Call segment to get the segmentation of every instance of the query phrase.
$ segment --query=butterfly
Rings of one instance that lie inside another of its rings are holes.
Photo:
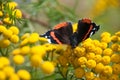
[[[46,38],[47,38],[49,43],[60,44],[65,44],[73,46],[71,47],[74,48],[79,45],[79,43],[85,40],[91,36],[93,35],[99,30],[100,26],[97,25],[89,19],[85,18],[80,20],[79,20],[77,24],[76,25],[76,26],[70,22],[63,22],[56,25],[53,29],[48,31],[45,33],[39,36]]]

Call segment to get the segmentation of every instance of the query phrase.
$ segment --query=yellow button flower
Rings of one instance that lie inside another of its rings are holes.
[[[100,55],[95,55],[94,59],[96,62],[97,63],[101,62],[102,58],[102,56]]]
[[[85,57],[80,57],[78,60],[78,64],[81,65],[85,65],[87,61],[87,58]]]
[[[120,79],[118,75],[114,74],[112,74],[112,76],[108,79],[111,80],[119,80]]]
[[[107,48],[103,51],[103,55],[107,56],[111,56],[113,52],[112,49],[108,48]]]
[[[21,55],[15,55],[13,58],[13,62],[14,60],[15,64],[21,65],[19,64],[23,64],[25,60],[23,56]]]
[[[101,41],[100,46],[102,49],[106,49],[108,45],[106,42],[102,42]]]
[[[107,37],[102,37],[101,39],[101,43],[102,42],[110,43],[111,41],[111,37],[109,37],[105,36]]]
[[[10,62],[8,58],[4,57],[0,57],[0,63],[4,65],[5,66],[11,65],[10,64]]]
[[[36,55],[32,55],[30,59],[31,63],[32,66],[35,67],[39,67],[42,62],[42,58],[38,55],[34,54]]]
[[[4,32],[6,29],[6,27],[2,25],[0,25],[0,33]]]
[[[21,69],[22,70],[18,70],[17,75],[21,78],[19,79],[26,80],[30,80],[31,78],[31,76],[29,72],[25,70]]]
[[[15,35],[12,35],[10,39],[11,42],[16,44],[17,43],[19,42],[19,36]]]
[[[115,33],[115,35],[120,37],[120,31],[119,31]]]
[[[85,70],[84,69],[79,67],[80,68],[76,68],[75,70],[75,74],[74,72],[76,78],[82,78],[85,74]]]
[[[22,35],[21,39],[23,40],[29,37],[30,35],[30,33],[26,33]]]
[[[42,69],[44,73],[49,74],[53,73],[55,69],[55,68],[52,62],[46,61],[41,65],[41,69]],[[49,65],[49,69],[48,67]]]
[[[10,45],[10,41],[7,39],[3,39],[1,40],[0,41],[0,46],[1,48],[5,48],[9,46]]]
[[[28,46],[24,46],[21,48],[20,49],[21,52],[19,52],[23,55],[25,55],[29,53],[30,51],[30,47]]]
[[[74,50],[74,54],[78,57],[84,56],[85,54],[85,48],[81,47],[76,47]]]
[[[85,75],[86,79],[89,80],[95,79],[93,78],[95,77],[93,72],[86,72]]]
[[[19,48],[15,49],[12,51],[13,56],[14,55],[17,55],[21,53],[19,52],[21,52]]]
[[[19,76],[16,74],[12,74],[9,78],[9,80],[20,80]]]
[[[14,33],[12,34],[18,35],[19,34],[19,30],[16,26],[12,26],[8,29],[10,30]]]
[[[16,8],[18,4],[15,2],[9,2],[8,1],[7,6],[9,6],[9,8],[13,10],[14,8],[15,10],[15,6]]]
[[[109,64],[111,59],[110,56],[103,56],[102,59],[102,63],[105,65]]]
[[[118,51],[119,45],[120,44],[115,43],[111,45],[111,49],[116,52]]]
[[[8,17],[6,18],[4,18],[3,21],[4,22],[7,24],[14,24],[14,21],[12,20]]]
[[[95,54],[101,55],[103,51],[102,48],[98,47],[96,47],[94,51]]]
[[[23,46],[29,43],[27,42],[29,41],[27,38],[23,40],[20,44],[20,46]]]
[[[93,80],[101,80],[99,77],[95,77]]]
[[[115,35],[114,34],[111,38],[112,43],[113,42],[117,42],[119,37]]]
[[[33,46],[30,51],[32,55],[33,54],[37,54],[42,57],[45,55],[46,51],[46,50],[44,46],[39,46],[41,45],[37,46]]]
[[[11,38],[11,37],[13,34],[14,33],[10,30],[6,30],[3,32],[3,36],[6,38]]]
[[[0,80],[6,80],[6,76],[4,72],[0,70]]]
[[[120,73],[120,64],[113,64],[112,69],[113,69],[113,73],[119,75]]]
[[[97,73],[101,73],[103,71],[104,67],[105,66],[101,63],[97,63],[99,64],[96,64],[95,71]]]
[[[112,54],[111,58],[111,62],[118,63],[120,62],[120,54],[115,53],[113,54]]]
[[[103,32],[101,35],[101,37],[107,37],[105,36],[109,37],[112,35],[108,32]]]
[[[16,9],[12,12],[12,16],[13,15],[17,18],[22,18],[22,12],[18,9]]]
[[[59,63],[63,66],[65,67],[68,66],[68,61],[66,57],[64,56],[59,56],[58,59]]]
[[[91,68],[95,68],[96,64],[95,60],[89,60],[86,62],[86,66],[91,69]]]
[[[89,61],[89,59],[94,59],[95,55],[95,53],[89,52],[90,53],[86,53],[86,57]]]
[[[37,33],[32,33],[29,38],[29,43],[34,43],[38,41],[39,39],[39,34]]]
[[[15,71],[13,67],[9,66],[5,66],[7,67],[4,67],[3,71],[5,72],[6,76],[10,77],[13,73],[14,74]]]
[[[103,73],[105,75],[111,75],[113,71],[111,66],[104,66]]]
[[[39,40],[42,42],[48,42],[47,38],[39,37]]]

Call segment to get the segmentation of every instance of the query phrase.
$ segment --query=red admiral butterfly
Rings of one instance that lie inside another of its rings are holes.
[[[49,43],[62,44],[67,44],[72,46],[72,48],[76,48],[74,47],[78,46],[78,44],[88,38],[92,35],[96,33],[95,32],[99,30],[99,26],[98,26],[89,19],[81,19],[83,20],[79,20],[77,24],[77,28],[76,31],[73,31],[73,26],[71,22],[64,22],[59,24],[55,26],[53,30],[49,30],[49,31],[42,35],[39,36],[44,37],[48,39]]]

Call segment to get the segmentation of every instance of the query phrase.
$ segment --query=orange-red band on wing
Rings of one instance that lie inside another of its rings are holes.
[[[58,29],[62,27],[64,27],[68,25],[67,22],[63,22],[59,24],[57,24],[54,28],[54,29]]]
[[[53,38],[58,44],[63,44],[58,40],[60,39],[57,39],[54,33],[55,32],[50,32],[50,34]]]
[[[90,24],[91,22],[91,20],[89,19],[84,18],[83,20],[82,18],[82,22],[84,22]]]
[[[93,27],[91,24],[90,27],[88,31],[84,37],[83,40],[85,40],[89,34]]]

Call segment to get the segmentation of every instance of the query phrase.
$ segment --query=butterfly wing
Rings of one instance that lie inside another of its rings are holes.
[[[72,28],[72,24],[69,22],[65,22],[61,23],[55,26],[55,27],[51,33],[52,38],[55,40],[57,40],[55,41],[59,44],[70,44],[70,37],[73,33]]]
[[[70,39],[72,47],[76,47],[81,41],[83,41],[92,35],[96,33],[95,32],[99,30],[99,26],[96,26],[96,24],[91,22],[91,20],[87,19],[83,19],[78,21],[77,31],[73,33],[73,34]]]

